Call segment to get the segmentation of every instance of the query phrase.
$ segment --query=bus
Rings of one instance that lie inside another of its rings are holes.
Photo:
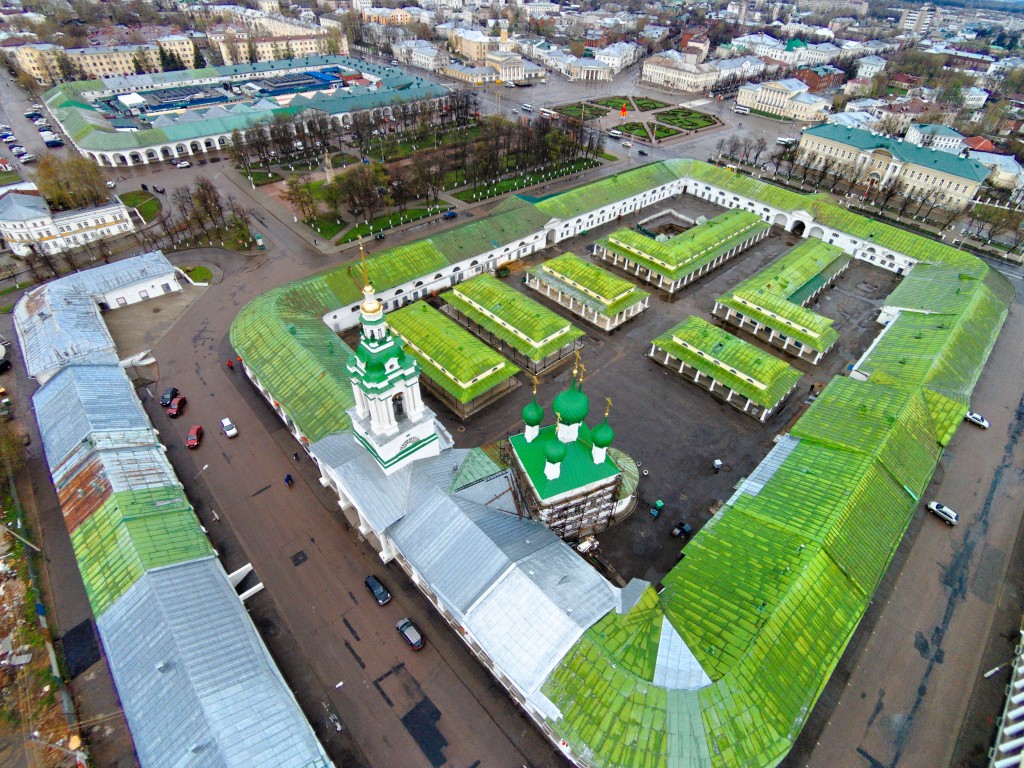
[[[545,108],[541,108],[539,113],[541,117],[548,118],[555,118],[558,114],[553,110]]]

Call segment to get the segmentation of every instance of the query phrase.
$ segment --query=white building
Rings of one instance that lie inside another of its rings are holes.
[[[645,51],[643,47],[634,43],[620,42],[608,46],[595,52],[594,57],[597,61],[604,63],[617,73],[637,62],[643,58]]]
[[[887,64],[886,60],[879,56],[874,55],[870,55],[862,58],[856,62],[857,68],[857,78],[871,78],[884,71]]]
[[[23,192],[9,192],[0,199],[0,238],[16,256],[27,256],[35,250],[49,254],[55,254],[106,238],[129,233],[136,229],[127,208],[119,199],[104,205],[56,213],[51,212],[45,200],[37,194],[27,194]]]
[[[790,78],[782,80],[766,82],[758,84],[749,83],[741,87],[737,95],[736,104],[783,118],[806,122],[819,122],[825,119],[831,109],[831,100],[810,93],[806,84],[794,78]]]
[[[985,104],[990,94],[983,89],[978,87],[969,87],[962,90],[963,105],[963,109],[976,110],[981,109]]]
[[[950,127],[939,124],[922,124],[912,123],[905,136],[906,141],[916,145],[954,154],[960,153],[964,136]]]
[[[393,44],[393,52],[395,59],[405,64],[422,68],[432,72],[436,71],[446,64],[448,57],[433,44],[424,40],[407,40]]]

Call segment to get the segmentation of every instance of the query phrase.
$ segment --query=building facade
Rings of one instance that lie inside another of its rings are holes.
[[[812,93],[820,93],[841,86],[845,76],[843,71],[830,65],[811,66],[799,67],[793,71],[792,77],[806,84]]]
[[[60,63],[62,56],[66,56],[70,63],[79,69],[86,79],[97,79],[110,76],[136,74],[141,69],[146,72],[162,72],[161,51],[174,54],[189,68],[194,67],[194,46],[191,38],[183,35],[164,36],[151,44],[93,47],[77,49],[67,49],[51,44],[26,44],[14,48],[13,52],[16,65],[34,78],[42,85],[52,85],[66,80],[61,71]]]
[[[736,100],[737,105],[787,119],[805,122],[820,122],[826,118],[831,109],[831,102],[825,98],[811,94],[808,86],[798,79],[789,78],[783,80],[766,82],[758,84],[748,84],[740,88]]]
[[[842,163],[856,163],[865,169],[865,183],[869,186],[883,187],[891,182],[899,182],[903,184],[907,194],[921,195],[930,193],[936,195],[942,204],[952,206],[966,205],[973,199],[981,185],[990,174],[990,170],[980,163],[945,152],[917,146],[908,142],[874,134],[870,132],[833,125],[823,125],[807,129],[803,132],[799,146],[807,155],[833,158]]]
[[[0,198],[0,238],[16,256],[28,256],[35,250],[43,253],[54,254],[80,247],[106,238],[127,234],[135,230],[135,225],[126,206],[116,197],[112,203],[89,208],[53,213],[40,195],[10,192]]]

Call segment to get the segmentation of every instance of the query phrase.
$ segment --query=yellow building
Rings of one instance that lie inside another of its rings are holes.
[[[743,107],[787,119],[806,122],[820,122],[826,118],[831,108],[831,102],[826,98],[810,93],[807,85],[798,79],[789,78],[781,80],[759,83],[749,83],[739,88],[736,100],[737,107]]]
[[[288,58],[297,58],[322,54],[326,52],[328,38],[322,35],[314,36],[292,36],[257,38],[252,38],[252,45],[255,50],[256,62],[278,60]],[[229,37],[223,36],[218,42],[223,62],[227,65],[243,63],[252,63],[250,56],[249,39],[242,37],[235,37],[233,47]],[[343,37],[339,39],[340,55],[348,55],[348,41]],[[237,51],[237,61],[232,51]]]
[[[916,196],[935,194],[941,204],[948,206],[964,205],[970,202],[991,172],[989,168],[979,162],[946,152],[917,146],[908,142],[874,134],[868,131],[827,124],[804,129],[799,146],[807,162],[818,167],[825,158],[833,158],[837,163],[858,165],[863,169],[862,183],[869,186],[883,187],[896,180],[904,185],[900,193]]]
[[[136,74],[140,64],[146,72],[163,72],[160,50],[176,54],[187,68],[194,67],[194,47],[191,39],[183,35],[171,35],[160,38],[154,43],[135,45],[94,47],[75,49],[64,49],[59,46],[48,44],[25,44],[14,49],[15,61],[18,67],[32,76],[42,85],[52,85],[66,79],[61,73],[59,61],[62,54],[84,74],[84,79],[96,79],[112,76]]]
[[[362,19],[364,23],[375,23],[384,25],[399,26],[410,24],[412,20],[411,14],[403,9],[399,8],[394,9],[378,7],[368,7],[362,9]]]

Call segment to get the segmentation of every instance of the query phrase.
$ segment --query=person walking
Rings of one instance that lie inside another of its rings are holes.
[[[227,363],[227,367],[232,370],[234,369],[234,364],[232,360],[228,360]]]
[[[286,486],[291,487],[293,484],[293,479],[291,475],[290,474],[286,474],[284,480]]]
[[[293,460],[298,461],[299,461],[299,456],[298,452],[294,452],[296,453],[293,453]]]

